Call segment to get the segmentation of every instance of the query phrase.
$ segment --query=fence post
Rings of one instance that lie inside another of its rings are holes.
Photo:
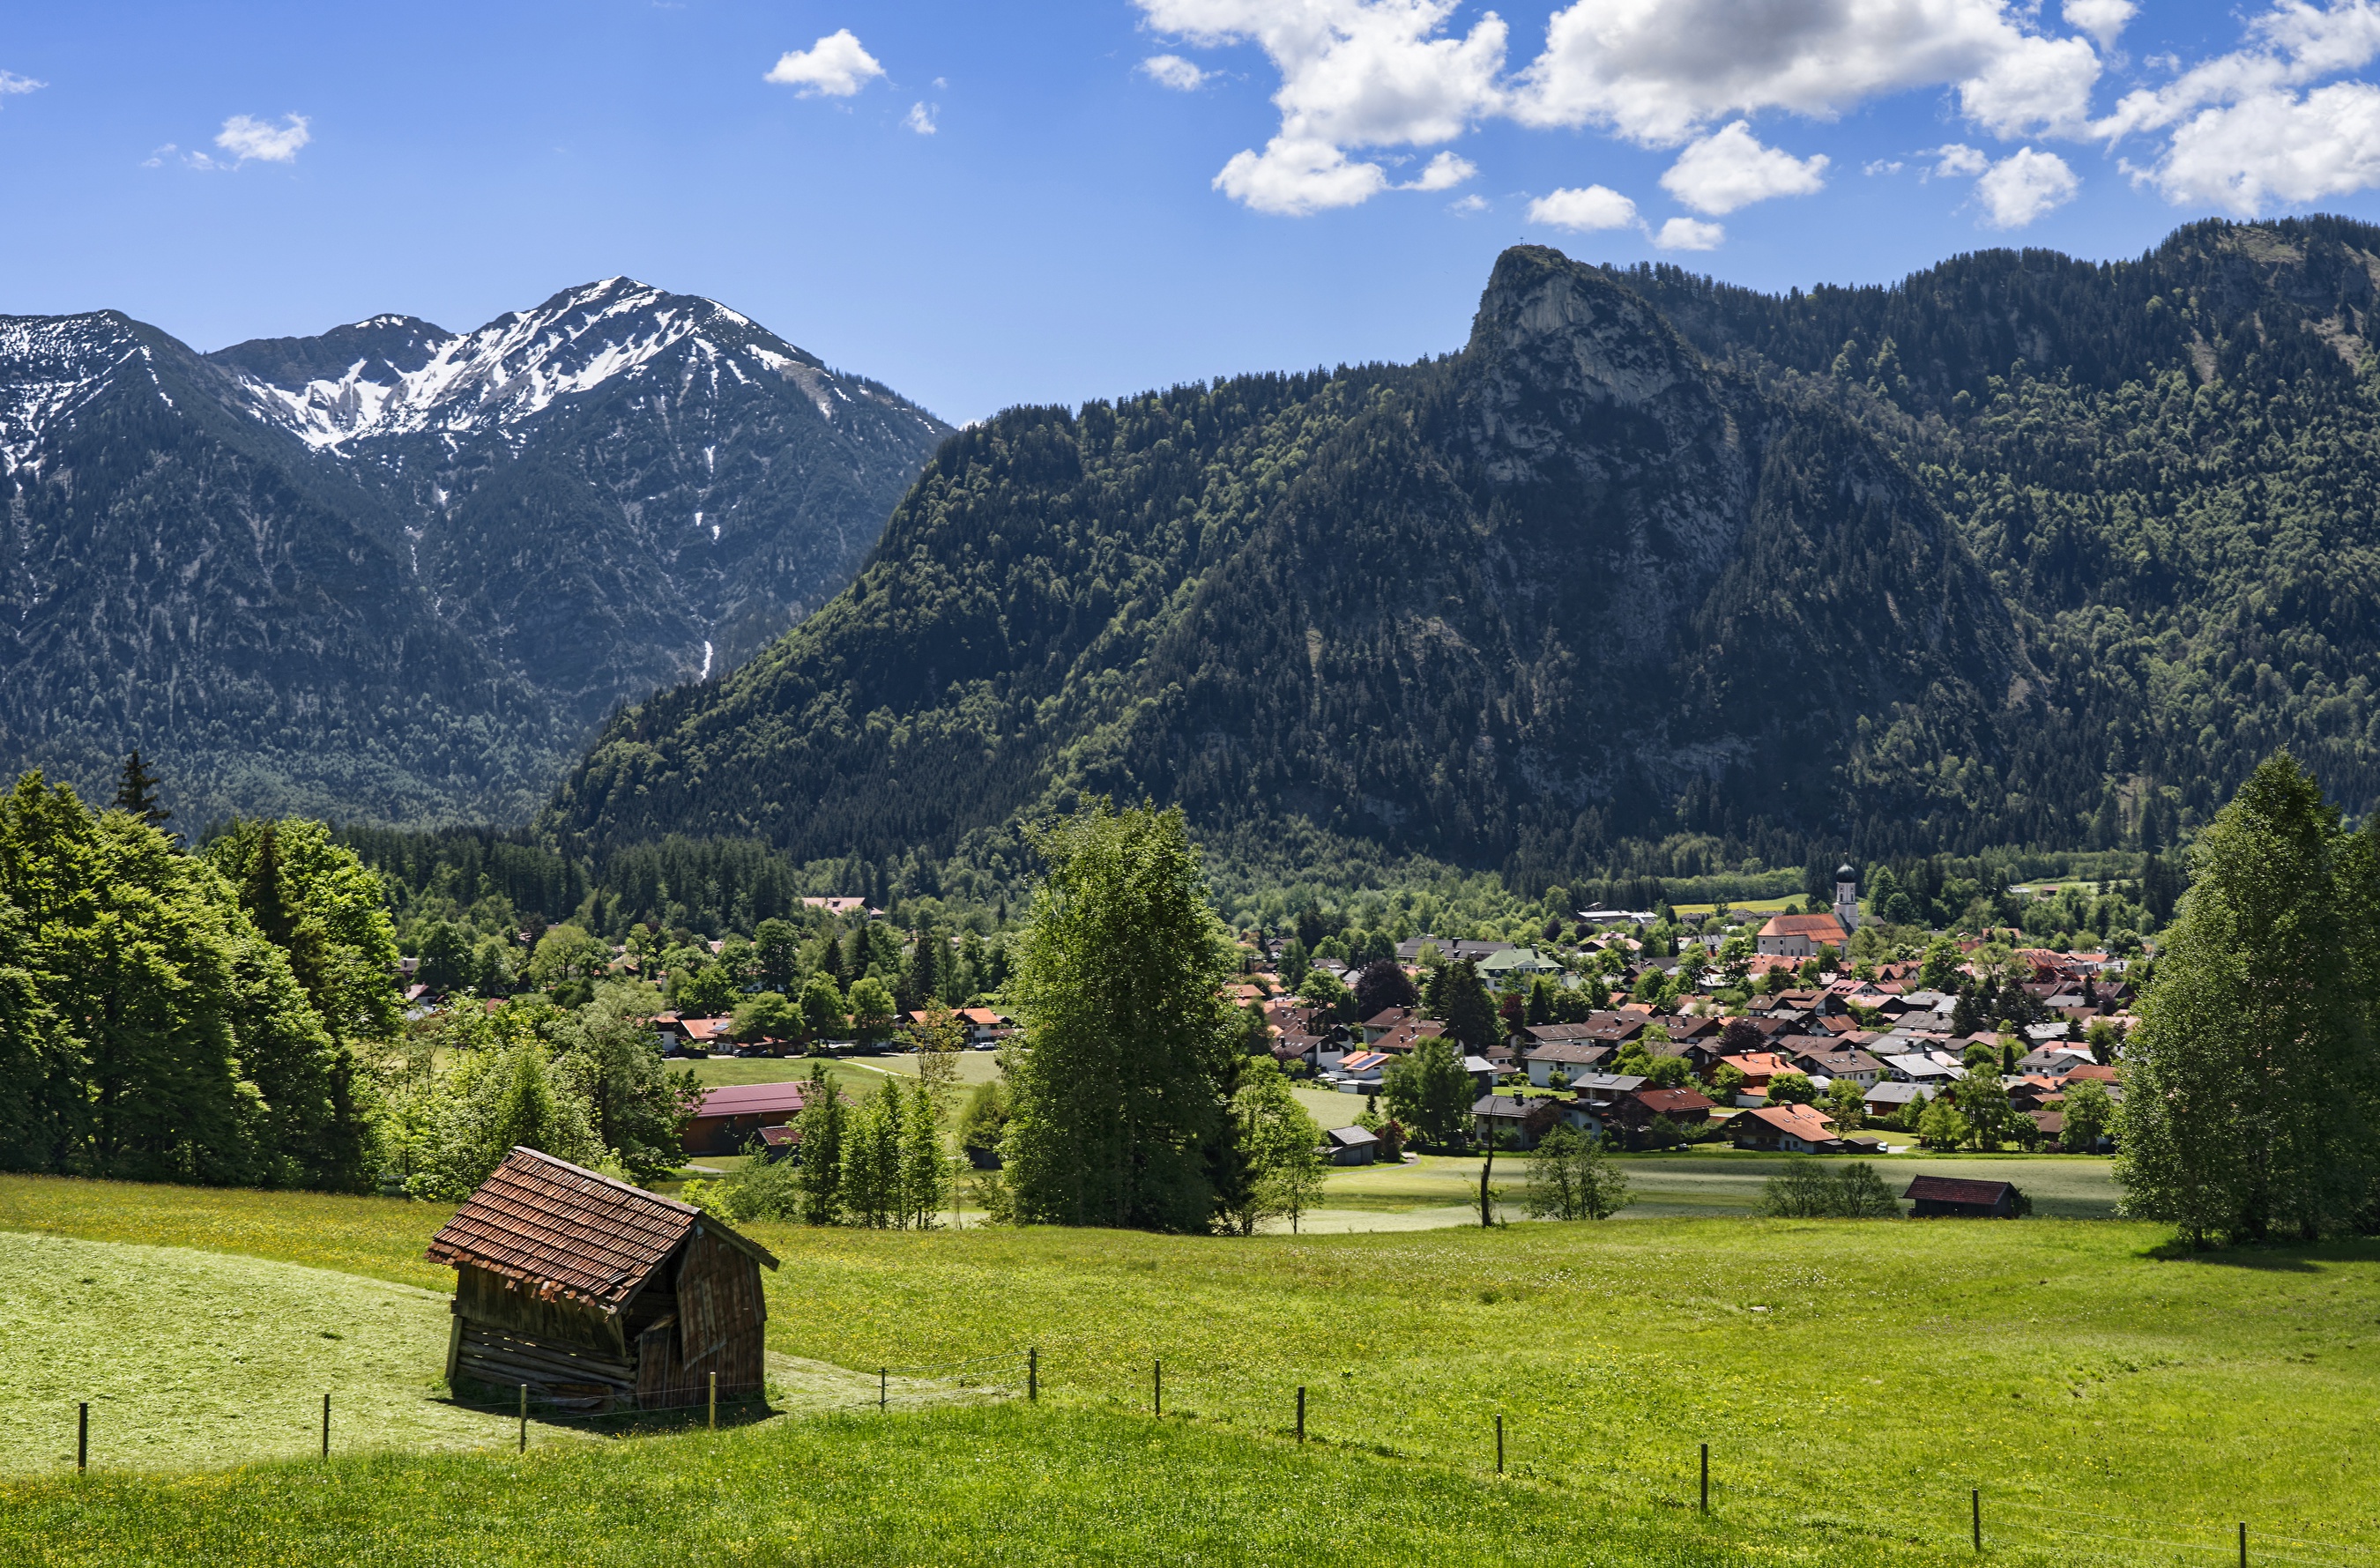
[[[880,1367],[880,1414],[885,1413],[888,1408],[889,1399],[889,1367]]]
[[[1028,1348],[1028,1401],[1038,1402],[1038,1346]]]
[[[330,1450],[331,1395],[328,1392],[323,1394],[322,1422],[322,1457],[328,1460]]]
[[[1709,1512],[1709,1463],[1708,1445],[1706,1441],[1700,1444],[1700,1510],[1706,1515]]]
[[[1496,1470],[1499,1475],[1503,1473],[1505,1465],[1504,1417],[1500,1412],[1495,1418],[1496,1442]]]
[[[524,1382],[518,1386],[519,1452],[526,1453],[527,1422],[528,1409],[528,1385]]]
[[[1980,1508],[1980,1489],[1973,1489],[1971,1492],[1972,1533],[1973,1550],[1979,1553],[1983,1550]]]
[[[2239,1558],[2240,1568],[2247,1568],[2248,1561],[2247,1526],[2243,1521],[2238,1525],[2239,1538]]]
[[[1153,1398],[1154,1415],[1161,1419],[1162,1405],[1161,1358],[1153,1361]]]
[[[718,1375],[715,1370],[709,1374],[708,1406],[708,1426],[710,1429],[716,1430],[717,1400],[717,1382]]]
[[[1306,1391],[1304,1386],[1299,1386],[1296,1391],[1296,1440],[1302,1444],[1305,1438],[1305,1418]]]
[[[88,1401],[79,1404],[77,1463],[78,1473],[87,1471],[88,1447],[89,1408]]]

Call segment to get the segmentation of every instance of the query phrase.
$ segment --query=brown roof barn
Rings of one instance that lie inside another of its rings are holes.
[[[1902,1196],[1913,1202],[1912,1217],[2014,1218],[2017,1211],[2017,1189],[2010,1183],[1927,1176],[1915,1176]]]
[[[804,1108],[808,1088],[805,1080],[773,1083],[719,1086],[704,1089],[701,1106],[688,1121],[682,1135],[682,1150],[688,1155],[733,1155],[742,1152],[754,1136],[769,1126],[789,1124]]]
[[[509,1389],[527,1383],[545,1400],[599,1408],[655,1408],[702,1403],[715,1373],[721,1395],[750,1394],[762,1389],[765,1307],[759,1269],[778,1267],[771,1253],[696,1209],[526,1148],[516,1148],[432,1239],[426,1256],[458,1270],[446,1370],[450,1386],[468,1380]]]

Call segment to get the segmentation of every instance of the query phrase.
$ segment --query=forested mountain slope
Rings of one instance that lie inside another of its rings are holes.
[[[2162,802],[2203,821],[2274,748],[2288,747],[2355,813],[2380,806],[2380,388],[2372,372],[2380,333],[2380,229],[2338,218],[2253,225],[2195,224],[2137,261],[2100,266],[2038,250],[1963,256],[1886,289],[1823,288],[1778,299],[1661,268],[1618,273],[1702,346],[1780,391],[1841,407],[1904,460],[1967,538],[2018,619],[2056,723],[2010,735],[2027,787],[2056,809],[2034,841],[2107,848],[2138,829],[2144,804]]]
[[[2036,684],[2004,603],[1921,486],[1840,411],[1714,368],[1631,288],[1545,249],[1518,248],[1500,259],[1464,350],[1423,365],[1221,382],[1081,409],[1018,408],[944,444],[848,592],[726,681],[669,692],[617,719],[558,797],[548,825],[606,845],[680,832],[761,836],[801,858],[952,852],[1085,790],[1182,801],[1208,829],[1302,820],[1333,833],[1531,874],[1604,863],[1624,837],[1686,822],[1799,856],[1805,835],[1855,821],[1914,845],[1981,832],[1965,783],[1990,780]],[[1885,745],[1905,766],[1864,765]]]
[[[251,342],[207,357],[120,314],[0,319],[0,492],[8,501],[7,562],[0,586],[0,767],[36,767],[95,791],[135,746],[161,769],[184,824],[237,812],[293,812],[382,821],[522,820],[604,712],[657,687],[723,671],[841,588],[946,427],[874,383],[836,372],[722,306],[613,278],[459,335],[407,317],[380,317],[317,337]]]

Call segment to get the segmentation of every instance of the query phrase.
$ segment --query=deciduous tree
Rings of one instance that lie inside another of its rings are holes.
[[[1005,1145],[1006,1173],[1019,1221],[1203,1232],[1214,1215],[1213,1184],[1205,1167],[1210,1140],[1225,1132],[1225,1092],[1240,1058],[1236,1021],[1220,991],[1233,969],[1225,936],[1206,899],[1203,876],[1180,811],[1146,807],[1119,811],[1102,800],[1034,834],[1048,867],[1006,994],[1023,1029],[1004,1053],[1014,1108]]]

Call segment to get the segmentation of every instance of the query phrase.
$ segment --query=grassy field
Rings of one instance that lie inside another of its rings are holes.
[[[1321,1232],[1476,1224],[1480,1159],[1426,1154],[1409,1164],[1334,1169],[1326,1179],[1322,1206],[1303,1223],[1305,1228]],[[1778,1156],[1722,1151],[1629,1156],[1621,1160],[1632,1179],[1632,1202],[1618,1218],[1632,1221],[1680,1217],[1749,1217],[1768,1180],[1788,1164]],[[2056,1218],[2112,1219],[2119,1196],[2111,1161],[2087,1156],[1945,1156],[1913,1154],[1870,1161],[1897,1195],[1915,1174],[2011,1181],[2034,1199],[2038,1215]],[[1524,1163],[1508,1157],[1500,1160],[1491,1184],[1502,1196],[1496,1206],[1499,1217],[1517,1222],[1524,1216]]]
[[[921,1394],[965,1375],[1014,1382],[1027,1345],[1039,1347],[1043,1400],[1035,1411],[950,1409],[862,1423],[806,1416],[733,1434],[572,1444],[541,1461],[431,1456],[148,1481],[0,1483],[0,1562],[308,1561],[347,1532],[395,1561],[443,1528],[441,1561],[1342,1561],[1932,1562],[1962,1555],[1968,1488],[1983,1487],[1995,1550],[2023,1562],[2213,1562],[2245,1519],[2265,1560],[2350,1563],[2380,1553],[2380,1453],[2362,1440],[2380,1416],[2380,1245],[2169,1258],[2157,1229],[2121,1222],[2037,1219],[2017,1224],[1668,1219],[1234,1241],[1051,1230],[912,1234],[752,1227],[784,1262],[768,1280],[772,1354],[809,1363],[820,1388],[866,1385],[834,1369],[890,1367]],[[443,1217],[425,1205],[0,1179],[0,1228],[317,1261],[334,1254],[386,1279]],[[7,1366],[39,1363],[20,1343],[91,1343],[127,1378],[202,1383],[225,1404],[275,1407],[330,1374],[313,1319],[284,1312],[295,1347],[269,1365],[146,1330],[183,1282],[203,1301],[216,1259],[165,1253],[140,1310],[85,1307],[91,1264],[55,1239],[18,1244]],[[415,1331],[391,1307],[388,1331],[419,1345],[354,1354],[383,1383],[423,1392],[443,1350],[443,1314]],[[1719,1519],[1707,1526],[1690,1513],[1696,1442],[1711,1443]],[[5,1403],[67,1409],[68,1391],[11,1373]],[[1759,1161],[1696,1157],[1675,1174],[1749,1182]],[[2061,1166],[2081,1189],[2104,1165],[2050,1161],[2019,1179],[2043,1191]],[[1166,1421],[1148,1420],[1151,1361],[1165,1362]],[[1286,1442],[1300,1384],[1318,1445]],[[1497,1415],[1506,1417],[1509,1476],[1491,1480]],[[286,1417],[297,1443],[318,1404]]]
[[[194,1249],[291,1262],[451,1293],[452,1269],[430,1263],[423,1256],[428,1241],[452,1210],[402,1200],[304,1193],[216,1189],[0,1174],[0,1232]]]
[[[91,1404],[91,1445],[103,1467],[158,1468],[237,1456],[259,1459],[318,1452],[322,1396],[332,1394],[334,1439],[367,1433],[373,1444],[415,1449],[487,1445],[513,1434],[508,1423],[437,1402],[450,1297],[414,1286],[243,1256],[46,1236],[12,1236],[0,1250],[0,1472],[51,1469],[74,1463],[76,1404]]]
[[[105,1477],[0,1486],[0,1561],[33,1568],[170,1564],[551,1565],[735,1564],[1320,1563],[1638,1564],[1684,1568],[1757,1561],[1796,1565],[1928,1564],[1970,1561],[1952,1517],[1914,1543],[1853,1518],[1802,1520],[1783,1528],[1732,1513],[1724,1485],[1707,1521],[1664,1499],[1581,1513],[1581,1496],[1562,1480],[1382,1458],[1359,1448],[1120,1414],[1014,1405],[920,1415],[841,1416],[613,1444],[533,1449],[526,1458],[396,1457],[261,1466],[172,1481]],[[2069,1559],[2020,1546],[1997,1555],[2025,1565]]]

